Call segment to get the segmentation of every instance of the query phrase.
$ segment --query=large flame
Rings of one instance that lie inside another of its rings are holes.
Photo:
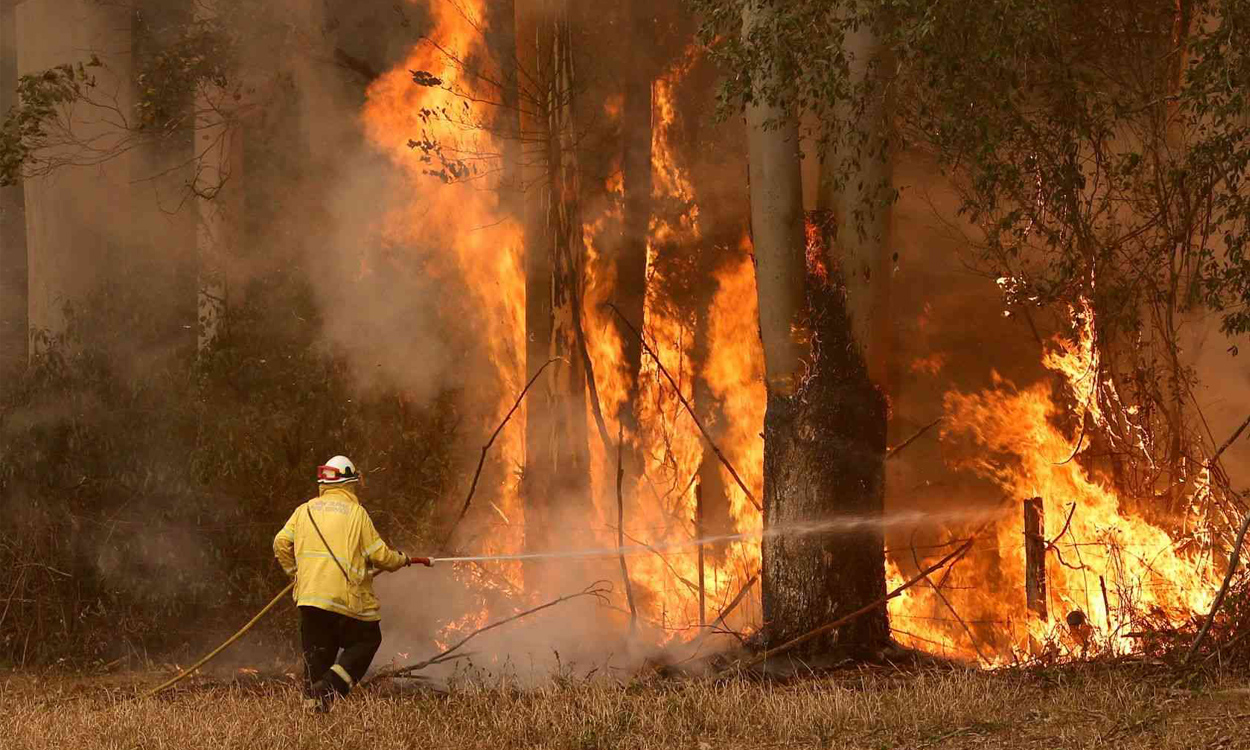
[[[1217,581],[1209,561],[1145,518],[1078,460],[1090,445],[1080,434],[1075,440],[1056,425],[1072,412],[1099,428],[1104,422],[1098,390],[1111,386],[1100,381],[1094,317],[1086,304],[1074,312],[1075,336],[1054,340],[1042,363],[1058,377],[1059,388],[1050,380],[1021,389],[994,374],[994,387],[979,394],[947,393],[942,440],[974,447],[956,466],[992,481],[1001,491],[1006,513],[982,533],[985,541],[950,575],[949,608],[930,588],[916,587],[891,603],[891,615],[898,627],[919,646],[998,663],[1027,654],[1045,644],[1079,654],[1095,647],[1123,653],[1136,647],[1134,628],[1146,617],[1174,622],[1210,608]],[[1022,501],[1035,496],[1043,500],[1048,617],[1044,620],[1026,612]],[[897,584],[904,576],[893,560],[889,572]],[[1059,394],[1073,402],[1071,411],[1056,403]],[[967,630],[952,616],[952,608],[963,616]]]
[[[942,597],[930,587],[915,587],[889,604],[898,637],[921,648],[1001,663],[1048,641],[1075,644],[1065,616],[1080,609],[1091,627],[1079,637],[1121,651],[1132,648],[1135,619],[1150,611],[1175,620],[1210,606],[1213,572],[1099,481],[1077,460],[1086,448],[1057,425],[1065,411],[1051,382],[1020,388],[1000,379],[986,393],[946,395],[943,441],[971,443],[979,449],[957,466],[999,486],[1006,511],[982,532],[981,542],[950,572]],[[406,61],[371,85],[361,122],[370,140],[410,174],[411,203],[385,221],[384,236],[424,254],[431,273],[462,283],[479,318],[487,371],[477,376],[474,400],[486,403],[477,426],[488,434],[505,416],[524,381],[525,293],[521,227],[501,207],[485,177],[441,184],[428,175],[433,166],[406,142],[434,143],[466,160],[503,151],[469,102],[493,97],[453,61],[488,58],[482,35],[483,2],[462,4],[431,3],[434,43],[416,46]],[[695,490],[707,445],[654,360],[643,357],[636,403],[630,404],[622,338],[603,304],[612,300],[615,283],[611,252],[620,223],[623,197],[619,173],[606,186],[610,201],[584,227],[587,251],[582,313],[588,351],[610,440],[615,441],[624,409],[634,409],[640,429],[625,438],[645,463],[635,484],[626,488],[625,542],[652,545],[655,553],[630,557],[629,568],[644,629],[657,644],[697,635],[699,588],[705,592],[708,623],[760,568],[759,538],[738,541],[706,558],[701,582],[695,548],[671,549],[696,539]],[[653,83],[653,186],[657,203],[683,209],[651,217],[644,325],[646,340],[687,400],[695,403],[695,388],[707,388],[719,413],[702,417],[715,423],[718,445],[757,497],[762,497],[764,391],[753,266],[747,239],[715,275],[716,288],[700,334],[708,338],[702,363],[695,362],[696,313],[666,295],[663,264],[655,262],[661,247],[694,254],[705,249],[697,193],[675,147],[676,86],[697,59],[693,47]],[[1104,421],[1093,315],[1082,307],[1073,341],[1057,340],[1044,361],[1062,380],[1078,420]],[[473,550],[484,554],[521,552],[525,519],[515,472],[501,470],[478,492],[478,508],[488,508]],[[1044,622],[1025,613],[1024,550],[1020,502],[1036,495],[1044,503],[1049,616]],[[596,516],[585,524],[608,547],[616,542],[615,458],[593,430],[590,443]],[[757,533],[763,520],[726,470],[720,467],[734,530]],[[495,565],[460,570],[467,584],[521,592],[524,583],[516,568]],[[518,418],[496,442],[497,461],[505,468],[523,465],[523,431]],[[758,627],[758,587],[729,621],[739,631]],[[894,585],[915,570],[910,555],[893,549],[888,570]],[[488,606],[484,598],[481,611],[466,613],[447,628],[453,632],[484,623]],[[914,364],[912,370],[937,375],[948,357],[940,352]],[[612,98],[604,109],[608,118],[619,118],[620,102]],[[411,70],[426,72],[429,76],[415,84]]]
[[[461,60],[486,52],[480,29],[484,8],[480,2],[453,6],[445,3],[430,4],[437,44],[423,43],[413,48],[405,62],[376,80],[370,87],[360,121],[371,143],[405,169],[410,179],[411,201],[405,208],[386,217],[384,233],[397,244],[418,249],[432,274],[461,281],[472,296],[463,309],[475,311],[482,332],[478,341],[493,371],[471,374],[474,384],[486,385],[484,392],[475,392],[475,403],[481,410],[474,428],[486,434],[504,419],[523,383],[525,300],[522,231],[518,223],[500,208],[498,196],[481,178],[443,183],[429,176],[434,165],[408,143],[412,140],[436,144],[484,172],[491,171],[478,155],[498,154],[499,146],[490,130],[475,120],[467,98],[475,96],[476,77],[466,74],[443,50],[453,52]],[[518,423],[500,435],[495,448],[502,471],[494,472],[496,486],[482,487],[480,505],[493,509],[489,532],[474,542],[482,554],[517,552],[523,541],[523,511],[516,472],[507,470],[523,464],[523,430]],[[484,586],[520,587],[519,568],[504,566],[484,580],[482,568],[464,569],[462,575]],[[442,81],[435,85],[416,85],[412,71],[424,72]],[[480,613],[472,613],[461,626],[481,623]]]

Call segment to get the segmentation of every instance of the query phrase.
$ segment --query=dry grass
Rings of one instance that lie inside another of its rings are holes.
[[[1197,689],[1177,689],[1170,675],[1129,668],[1086,667],[1044,672],[992,674],[946,671],[905,674],[876,671],[771,685],[742,679],[632,682],[554,680],[544,687],[525,690],[505,685],[465,684],[444,694],[364,689],[326,716],[304,715],[295,686],[278,682],[197,687],[155,699],[134,699],[139,677],[125,683],[11,675],[0,678],[0,746],[11,749],[90,748],[423,748],[688,748],[695,750],[771,747],[869,748],[1221,748],[1250,747],[1250,683],[1244,676],[1210,679]]]

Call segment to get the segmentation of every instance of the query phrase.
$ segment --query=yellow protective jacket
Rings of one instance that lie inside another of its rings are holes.
[[[379,536],[369,515],[351,489],[344,485],[322,486],[319,496],[300,505],[275,537],[273,544],[274,553],[282,568],[296,579],[294,595],[297,606],[311,606],[366,621],[380,620],[379,604],[373,589],[373,576],[377,569],[394,571],[409,563],[407,556],[389,548]],[[325,540],[325,544],[310,518],[310,513]]]

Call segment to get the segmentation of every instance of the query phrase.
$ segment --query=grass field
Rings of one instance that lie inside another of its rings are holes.
[[[282,680],[192,686],[155,699],[136,699],[136,693],[158,675],[91,678],[0,673],[0,746],[7,749],[98,748],[422,748],[688,748],[692,750],[773,747],[882,748],[1250,748],[1250,679],[1246,675],[1204,678],[1181,688],[1172,673],[1147,666],[1085,666],[1060,669],[982,673],[946,670],[904,672],[877,668],[779,683],[739,678],[724,680],[551,680],[546,686],[524,689],[498,684],[465,684],[443,692],[376,687],[362,689],[327,715],[303,714],[295,685]]]

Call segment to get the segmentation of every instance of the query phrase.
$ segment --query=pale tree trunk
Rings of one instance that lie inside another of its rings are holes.
[[[146,363],[188,363],[194,360],[199,344],[198,322],[201,299],[197,289],[198,202],[186,200],[187,186],[195,181],[196,128],[184,126],[195,109],[195,96],[188,92],[174,102],[165,102],[167,110],[144,127],[157,137],[133,151],[134,167],[140,178],[132,184],[133,205],[143,219],[132,222],[129,240],[139,249],[128,248],[124,261],[125,284],[138,283],[131,290],[160,288],[163,294],[144,296],[145,313],[154,322],[125,343],[127,357],[141,358]],[[132,12],[132,62],[136,76],[147,70],[179,43],[179,30],[190,25],[195,15],[192,0],[135,0]],[[136,97],[141,98],[140,83],[135,80]]]
[[[826,244],[831,268],[840,268],[847,298],[847,311],[857,347],[873,380],[884,392],[889,393],[890,293],[894,253],[892,230],[892,158],[888,142],[887,99],[882,87],[890,59],[870,25],[865,24],[847,34],[843,45],[850,61],[850,78],[856,86],[872,80],[872,91],[863,110],[857,113],[849,105],[838,108],[843,127],[854,128],[868,139],[863,145],[857,135],[836,144],[821,171],[816,210],[832,218]]]
[[[773,646],[810,631],[879,597],[884,591],[884,558],[880,532],[802,535],[783,533],[787,527],[823,521],[842,515],[881,514],[882,493],[881,458],[884,448],[884,400],[871,383],[863,359],[854,347],[842,290],[818,273],[807,274],[797,122],[791,114],[771,107],[758,96],[747,109],[753,235],[768,397],[765,421],[764,527],[782,532],[763,541],[763,646]],[[835,647],[860,655],[889,640],[885,606],[812,643],[809,651],[825,651]],[[749,5],[744,15],[744,34],[769,10],[765,5]],[[766,129],[769,120],[780,126]]]
[[[527,369],[532,373],[552,358],[562,359],[547,370],[528,400],[526,418],[525,499],[526,505],[526,545],[532,549],[547,549],[556,538],[566,538],[564,518],[586,518],[589,507],[589,463],[586,414],[585,373],[576,339],[585,253],[582,232],[572,99],[573,75],[568,0],[526,0],[518,15],[523,64],[529,59],[538,90],[535,95],[538,116],[525,130],[540,136],[543,148],[536,188],[526,204]]]
[[[851,154],[846,142],[834,149],[832,167],[843,172],[843,181],[834,180],[831,169],[823,168],[817,198],[817,211],[833,293],[827,321],[838,329],[821,338],[830,353],[821,372],[834,386],[829,438],[832,442],[830,471],[836,476],[838,513],[863,518],[879,517],[884,513],[885,480],[884,461],[888,431],[887,395],[891,390],[891,338],[890,293],[895,254],[892,231],[893,176],[887,82],[892,60],[872,25],[864,22],[844,38],[852,88],[867,91],[867,100],[858,114],[848,106],[841,108],[842,124],[866,138],[853,137],[850,142],[860,143],[858,156]],[[838,567],[842,588],[849,594],[842,611],[859,607],[885,594],[884,537],[882,528],[868,527],[836,537],[842,558]],[[850,625],[842,635],[846,641],[877,648],[889,640],[889,625],[885,606]]]
[[[27,293],[28,278],[24,191],[20,183],[0,188],[0,380],[5,380],[8,374],[25,365],[28,355]],[[0,117],[16,104],[17,72],[17,42],[15,4],[14,0],[0,0]]]
[[[229,272],[235,263],[242,235],[243,209],[243,128],[240,122],[225,126],[215,117],[196,121],[194,137],[199,163],[194,182],[197,213],[197,253],[196,257],[199,329],[198,351],[202,354],[222,336],[230,291]],[[208,112],[226,93],[205,82],[196,95],[195,107],[198,112]],[[196,21],[207,22],[214,18],[217,9],[198,4],[195,8]]]

